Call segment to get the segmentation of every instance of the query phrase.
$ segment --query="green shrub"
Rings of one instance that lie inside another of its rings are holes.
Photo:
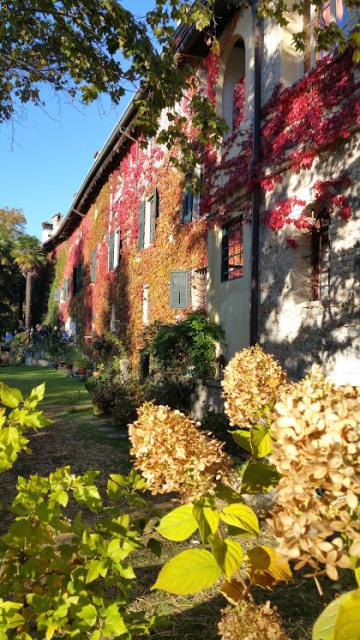
[[[28,347],[28,332],[23,332],[14,336],[13,340],[11,342],[11,364],[18,365],[22,364],[25,359],[25,354]]]
[[[179,410],[187,414],[191,409],[191,395],[193,391],[194,384],[192,379],[166,378],[162,378],[158,379],[149,377],[145,382],[144,385],[146,400],[154,402],[159,405],[166,405],[173,409]]]
[[[145,400],[145,389],[138,381],[134,380],[121,381],[114,382],[115,392],[115,397],[112,406],[111,412],[115,424],[121,427],[126,427],[131,422],[135,420],[137,416],[137,409]]]

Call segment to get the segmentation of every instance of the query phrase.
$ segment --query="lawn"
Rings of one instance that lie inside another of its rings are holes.
[[[104,488],[109,473],[126,473],[130,468],[129,446],[125,429],[120,433],[119,427],[113,426],[111,420],[93,416],[89,397],[83,383],[75,379],[66,377],[64,373],[44,368],[23,366],[0,368],[0,379],[11,386],[19,387],[25,393],[42,382],[46,382],[46,394],[41,406],[53,421],[51,426],[30,436],[31,455],[22,454],[11,471],[1,475],[1,491],[2,514],[0,528],[3,532],[11,517],[7,509],[14,495],[18,475],[26,477],[33,473],[44,475],[61,466],[70,465],[74,472],[81,473],[90,468],[101,470],[100,487]],[[133,562],[138,577],[133,601],[131,605],[133,610],[157,611],[170,617],[170,627],[156,633],[156,639],[181,640],[192,640],[203,638],[214,640],[218,638],[216,627],[226,601],[220,596],[215,588],[191,597],[174,596],[158,591],[149,591],[163,562],[182,549],[179,543],[166,543],[163,548],[163,557],[159,560],[147,550],[135,554]],[[277,606],[290,640],[310,640],[313,622],[328,601],[333,599],[336,590],[351,589],[352,584],[332,585],[323,581],[324,595],[322,600],[312,580],[297,577],[295,581],[288,585],[281,584],[272,592],[259,589],[254,593],[257,602],[272,600]],[[171,507],[171,503],[164,497],[150,500],[154,518]]]

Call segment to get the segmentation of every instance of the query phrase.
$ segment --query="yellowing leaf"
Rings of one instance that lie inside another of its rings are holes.
[[[332,601],[324,610],[317,619],[314,625],[312,635],[312,640],[334,640],[335,626],[338,613],[341,604],[348,594],[346,593]]]
[[[161,570],[155,583],[150,589],[161,589],[168,592],[180,595],[185,595],[195,593],[203,590],[213,585],[221,574],[221,570],[212,554],[208,551],[200,549],[194,550],[187,550],[179,554],[166,563]]]
[[[245,588],[243,583],[239,581],[235,580],[225,581],[220,587],[220,591],[224,596],[231,604],[235,605],[244,598],[245,592]]]
[[[251,580],[254,584],[265,587],[272,587],[277,581],[286,581],[291,580],[292,576],[290,566],[284,557],[271,547],[265,546],[258,546],[248,551],[248,572]]]
[[[11,388],[3,382],[0,382],[0,401],[7,407],[12,408],[16,408],[23,401],[23,397],[20,390],[16,388]]]
[[[211,539],[211,545],[214,556],[217,562],[228,579],[230,579],[242,564],[243,556],[243,550],[240,543],[230,538],[223,540],[218,536],[213,536]]]
[[[198,527],[198,525],[193,515],[193,509],[192,505],[183,505],[176,508],[164,516],[161,520],[157,528],[158,533],[167,539],[174,541],[184,541],[192,535]]]
[[[334,640],[349,640],[350,638],[353,640],[360,640],[360,589],[347,594],[343,601],[342,601],[338,610],[335,627]]]
[[[257,517],[254,511],[248,506],[243,503],[232,503],[234,504],[227,505],[220,514],[220,519],[228,524],[236,527],[239,529],[254,535],[259,535],[259,525]]]

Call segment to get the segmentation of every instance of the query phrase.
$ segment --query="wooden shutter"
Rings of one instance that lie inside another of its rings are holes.
[[[189,305],[189,272],[185,271],[170,272],[170,308],[187,308]]]
[[[156,231],[156,227],[158,215],[158,194],[157,189],[155,189],[150,204],[150,244],[154,243]]]
[[[109,253],[108,262],[108,270],[111,271],[114,269],[114,232],[110,232],[109,235],[109,244],[108,249]]]
[[[91,254],[91,282],[95,282],[96,278],[96,250],[93,250]]]
[[[138,249],[142,249],[144,247],[144,243],[145,221],[145,201],[141,201],[139,209],[138,224]]]

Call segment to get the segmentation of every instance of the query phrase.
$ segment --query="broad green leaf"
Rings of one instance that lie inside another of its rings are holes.
[[[312,640],[335,640],[335,629],[340,607],[349,594],[350,592],[342,595],[331,602],[323,611],[317,619],[314,625],[312,635]],[[352,640],[356,640],[356,637],[351,639]]]
[[[214,557],[209,551],[202,549],[187,550],[179,554],[166,563],[161,570],[155,583],[150,589],[161,589],[168,592],[180,595],[185,595],[195,593],[208,588],[214,584],[221,575],[221,570]]]
[[[250,453],[252,453],[251,440],[250,441],[251,435],[251,431],[249,430],[241,429],[239,430],[233,430],[235,431],[230,430],[229,432],[237,444]]]
[[[215,558],[225,575],[227,579],[230,579],[239,568],[241,566],[243,558],[243,550],[240,543],[230,538],[223,540],[218,536],[211,536],[211,547]]]
[[[280,476],[274,465],[265,463],[260,461],[250,461],[244,472],[241,483],[241,487],[242,493],[254,494],[265,493],[269,491],[279,483]]]
[[[127,628],[121,615],[117,604],[113,603],[106,609],[105,614],[105,623],[102,632],[101,636],[107,638],[111,638],[119,636],[117,635],[122,635],[127,632]]]
[[[288,581],[292,579],[292,575],[290,567],[286,559],[273,548],[265,545],[259,545],[248,551],[248,565],[247,569],[252,583],[264,587],[273,587],[277,581]]]
[[[107,565],[106,560],[92,560],[87,566],[87,573],[85,582],[90,583],[97,579],[100,576],[105,577],[107,573],[108,569]]]
[[[97,611],[96,609],[93,605],[89,604],[84,606],[83,606],[80,611],[76,614],[78,618],[82,619],[89,627],[93,626],[96,622],[97,618]]]
[[[252,427],[250,436],[251,446],[252,451],[256,458],[260,458],[264,457],[268,455],[272,452],[272,448],[271,439],[269,431],[265,425],[261,424],[257,424]]]
[[[16,408],[23,401],[23,397],[20,390],[16,388],[12,388],[0,381],[0,401],[7,407],[12,408]]]
[[[168,540],[177,541],[184,541],[192,535],[198,527],[196,519],[194,518],[192,505],[183,505],[176,508],[164,516],[161,520],[157,528],[158,533]]]
[[[212,532],[209,524],[205,516],[204,509],[203,505],[195,504],[193,508],[193,515],[197,523],[199,530],[200,537],[203,544],[207,544],[209,536]]]
[[[248,506],[243,503],[232,503],[234,504],[227,505],[220,514],[220,519],[228,524],[236,527],[239,529],[254,535],[259,535],[259,525],[257,517],[254,511]]]
[[[228,503],[240,502],[242,499],[241,494],[236,491],[230,487],[221,483],[216,486],[215,491],[216,495],[219,499],[224,501]]]
[[[29,397],[27,400],[31,403],[38,403],[44,398],[45,392],[45,383],[43,383],[32,389]]]
[[[220,520],[220,516],[218,511],[209,506],[204,506],[203,508],[204,516],[209,526],[212,533],[215,534],[218,529]]]
[[[335,626],[334,640],[349,640],[350,638],[353,640],[360,640],[360,589],[348,593],[340,605],[337,616]]]

